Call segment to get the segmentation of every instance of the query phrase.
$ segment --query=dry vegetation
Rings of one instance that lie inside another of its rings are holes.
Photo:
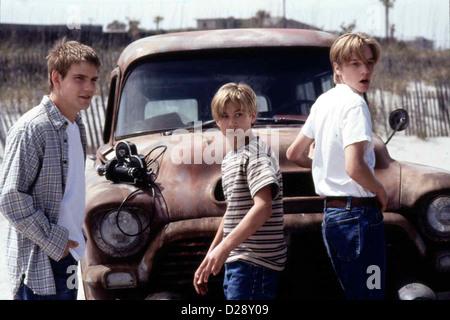
[[[377,68],[376,75],[374,79],[374,86],[383,90],[399,94],[406,90],[407,86],[412,82],[417,81],[422,81],[427,85],[433,86],[437,83],[447,82],[450,77],[450,50],[439,50],[421,49],[401,41],[388,44],[382,42],[382,49],[383,51],[381,60]]]
[[[398,94],[406,90],[409,83],[422,80],[425,84],[433,86],[438,82],[447,82],[450,77],[450,50],[439,50],[421,49],[403,42],[393,42],[388,44],[382,42],[383,54],[374,79],[373,87]],[[24,106],[32,102],[30,106],[47,91],[47,79],[45,57],[49,48],[43,45],[31,47],[17,47],[12,43],[3,43],[0,47],[0,102],[3,107],[11,107],[11,104]],[[107,50],[97,48],[93,45],[101,57],[103,62],[101,70],[101,82],[108,82],[110,73],[123,47],[111,48]]]
[[[0,47],[0,107],[7,109],[19,109],[19,111],[24,111],[36,105],[41,99],[43,94],[48,94],[47,68],[45,59],[50,46],[41,45],[30,47],[17,47],[12,43],[3,43]],[[109,74],[113,69],[123,47],[113,48],[106,50],[93,47],[99,54],[102,61],[102,66],[100,72],[100,82],[104,83],[109,81]]]
[[[412,96],[408,104],[417,110],[407,110],[417,119],[416,123],[420,124],[422,117],[422,113],[427,113],[427,109],[433,108],[436,121],[444,121],[445,130],[439,131],[437,135],[445,135],[449,132],[448,97],[450,73],[450,50],[441,50],[421,49],[411,44],[399,41],[393,41],[386,43],[381,40],[382,50],[382,58],[377,66],[371,90],[368,96],[375,127],[379,128],[379,133],[386,134],[390,131],[386,123],[390,112],[395,108],[405,108],[404,101],[398,101],[406,94]],[[12,110],[21,113],[38,104],[44,94],[48,92],[45,58],[49,45],[38,45],[31,47],[19,47],[13,43],[3,42],[0,46],[0,107],[4,110]],[[109,81],[109,75],[124,47],[97,48],[93,45],[94,49],[98,52],[102,60],[102,65],[100,77],[100,83],[105,89]],[[421,95],[429,94],[423,89],[423,85],[431,87],[439,96],[435,95],[417,109],[417,102],[412,101],[417,93],[411,91],[416,88],[420,84]],[[425,123],[420,128],[409,133],[425,137],[433,133],[427,132]]]
[[[438,50],[422,49],[407,43],[394,41],[390,43],[382,43],[382,58],[377,66],[371,89],[368,95],[375,132],[381,135],[389,135],[392,131],[389,127],[388,122],[389,114],[395,109],[400,108],[408,110],[410,118],[410,124],[407,130],[407,135],[415,135],[421,138],[436,136],[447,136],[450,131],[450,121],[448,108],[450,87],[449,77],[450,69],[450,50]]]

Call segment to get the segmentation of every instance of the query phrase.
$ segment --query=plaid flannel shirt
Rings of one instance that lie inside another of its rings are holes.
[[[57,224],[68,171],[68,139],[66,129],[68,124],[67,120],[53,103],[48,96],[44,96],[40,104],[24,114],[8,133],[5,151],[5,157],[0,170],[0,211],[8,221],[8,232],[6,242],[6,257],[14,299],[22,281],[37,294],[42,295],[56,294],[55,284],[50,259],[58,261],[62,258],[68,239],[68,230]],[[76,120],[79,127],[85,158],[86,156],[86,133],[79,114]]]

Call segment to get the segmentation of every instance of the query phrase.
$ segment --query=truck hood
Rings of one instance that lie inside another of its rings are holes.
[[[169,221],[174,221],[204,217],[222,216],[226,209],[221,182],[221,163],[223,158],[230,149],[219,130],[212,130],[188,132],[181,130],[170,135],[153,134],[126,139],[136,144],[139,154],[145,155],[157,146],[166,146],[167,150],[159,161],[160,169],[156,182],[163,199],[159,205],[168,207],[161,211],[167,212]],[[447,171],[441,169],[403,162],[399,162],[391,158],[385,145],[378,136],[374,135],[376,162],[375,173],[387,190],[389,199],[388,211],[396,211],[401,207],[412,207],[421,197],[436,190],[450,189],[450,182]],[[253,128],[254,134],[259,136],[278,154],[280,166],[283,174],[285,212],[321,212],[320,202],[315,194],[309,169],[299,167],[286,159],[286,151],[298,134],[300,126]],[[129,194],[138,188],[134,185],[123,183],[114,183],[96,174],[95,169],[99,163],[98,159],[95,164],[86,169],[88,211],[117,207]],[[141,208],[148,201],[149,192],[132,200],[128,203],[132,206],[134,200]],[[156,157],[160,151],[156,150],[148,158]],[[114,158],[114,151],[108,153],[107,159]],[[104,146],[98,153],[104,152],[109,146]]]
[[[162,158],[158,159],[160,167],[156,183],[164,198],[163,204],[167,207],[170,221],[206,217],[222,216],[226,208],[221,185],[221,162],[226,153],[231,150],[219,129],[210,129],[212,130],[188,132],[182,129],[170,135],[154,134],[126,139],[137,146],[139,154],[145,155],[158,146],[166,146],[167,148]],[[137,189],[135,185],[123,183],[114,183],[98,175],[95,171],[100,162],[98,160],[86,170],[88,212],[92,210],[98,210],[103,207],[109,207],[118,206],[128,194]],[[300,127],[287,128],[283,127],[279,128],[253,128],[254,135],[258,135],[264,141],[278,154],[282,173],[297,172],[311,173],[309,169],[300,168],[285,158],[286,151],[297,135]],[[155,158],[161,149],[156,149],[147,159]],[[111,150],[105,159],[112,159],[116,154]],[[100,148],[100,153],[106,148]],[[140,200],[138,195],[135,201]],[[130,205],[134,204],[132,199]]]

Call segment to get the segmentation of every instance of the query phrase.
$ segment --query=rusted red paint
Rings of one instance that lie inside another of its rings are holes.
[[[154,55],[163,55],[179,52],[231,48],[243,48],[304,46],[329,47],[336,37],[324,32],[305,30],[261,29],[238,29],[188,32],[160,35],[138,40],[127,47],[120,56],[117,67],[112,76],[119,76],[117,90],[109,95],[116,96],[116,103],[108,105],[108,112],[112,113],[111,121],[105,124],[107,135],[105,145],[100,147],[97,153],[97,160],[93,167],[87,169],[87,203],[85,225],[87,240],[87,251],[82,263],[86,299],[114,299],[116,291],[107,289],[107,276],[113,272],[127,272],[135,283],[134,290],[147,290],[153,287],[152,273],[161,250],[174,243],[183,240],[196,242],[198,238],[210,239],[214,236],[227,204],[216,197],[215,191],[221,178],[220,164],[175,164],[169,159],[176,145],[172,137],[157,133],[127,138],[135,144],[141,154],[145,154],[157,145],[167,145],[156,183],[164,196],[154,200],[149,190],[139,193],[127,203],[127,207],[145,212],[152,220],[151,236],[140,255],[127,258],[113,258],[101,251],[93,240],[92,227],[97,213],[117,209],[128,194],[137,189],[134,185],[113,183],[97,175],[95,167],[114,154],[115,137],[111,134],[118,108],[117,103],[126,70],[137,60],[146,59]],[[413,224],[401,214],[402,210],[417,211],[419,201],[428,194],[450,189],[449,173],[441,170],[399,162],[391,158],[382,140],[375,134],[376,175],[385,186],[389,197],[388,210],[385,214],[385,224],[403,230],[422,256],[427,255],[427,248],[422,234]],[[285,222],[286,234],[319,231],[322,221],[323,198],[312,195],[284,196]],[[280,168],[285,176],[306,177],[311,174],[310,169],[301,168],[286,159],[285,152],[300,131],[301,125],[277,126]],[[212,146],[225,149],[224,143],[203,136],[200,151]],[[192,142],[191,156],[193,160],[195,150]],[[271,128],[254,129],[270,132]],[[185,133],[192,139],[193,133]]]

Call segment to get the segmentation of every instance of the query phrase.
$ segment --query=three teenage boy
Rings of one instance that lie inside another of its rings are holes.
[[[81,226],[84,213],[84,165],[86,142],[84,127],[77,112],[88,107],[95,91],[100,62],[96,54],[89,47],[70,41],[55,47],[48,57],[49,75],[51,94],[18,121],[8,135],[5,158],[0,175],[0,210],[9,221],[7,259],[15,297],[20,299],[70,297],[76,297],[76,291],[67,291],[67,272],[59,277],[56,269],[64,270],[82,256],[84,248]],[[346,34],[337,39],[330,51],[336,87],[319,97],[299,135],[287,152],[287,158],[302,166],[311,167],[317,194],[326,196],[324,212],[323,235],[331,260],[348,299],[384,298],[384,275],[385,271],[384,229],[382,211],[386,208],[387,196],[382,184],[375,177],[373,171],[375,162],[369,109],[362,94],[369,89],[373,69],[380,56],[379,44],[362,34]],[[245,133],[240,141],[231,133],[233,150],[225,156],[222,166],[224,193],[228,203],[227,210],[207,255],[194,275],[194,285],[198,293],[206,294],[209,274],[217,274],[225,263],[224,291],[227,299],[274,299],[280,273],[284,268],[287,252],[283,234],[282,182],[278,161],[270,148],[252,134],[251,127],[257,118],[256,96],[251,88],[243,84],[227,84],[218,91],[212,102],[213,117],[224,135],[240,129]],[[373,289],[367,286],[367,271],[369,266],[377,266],[381,272],[381,287]],[[314,141],[314,161],[305,154]]]

